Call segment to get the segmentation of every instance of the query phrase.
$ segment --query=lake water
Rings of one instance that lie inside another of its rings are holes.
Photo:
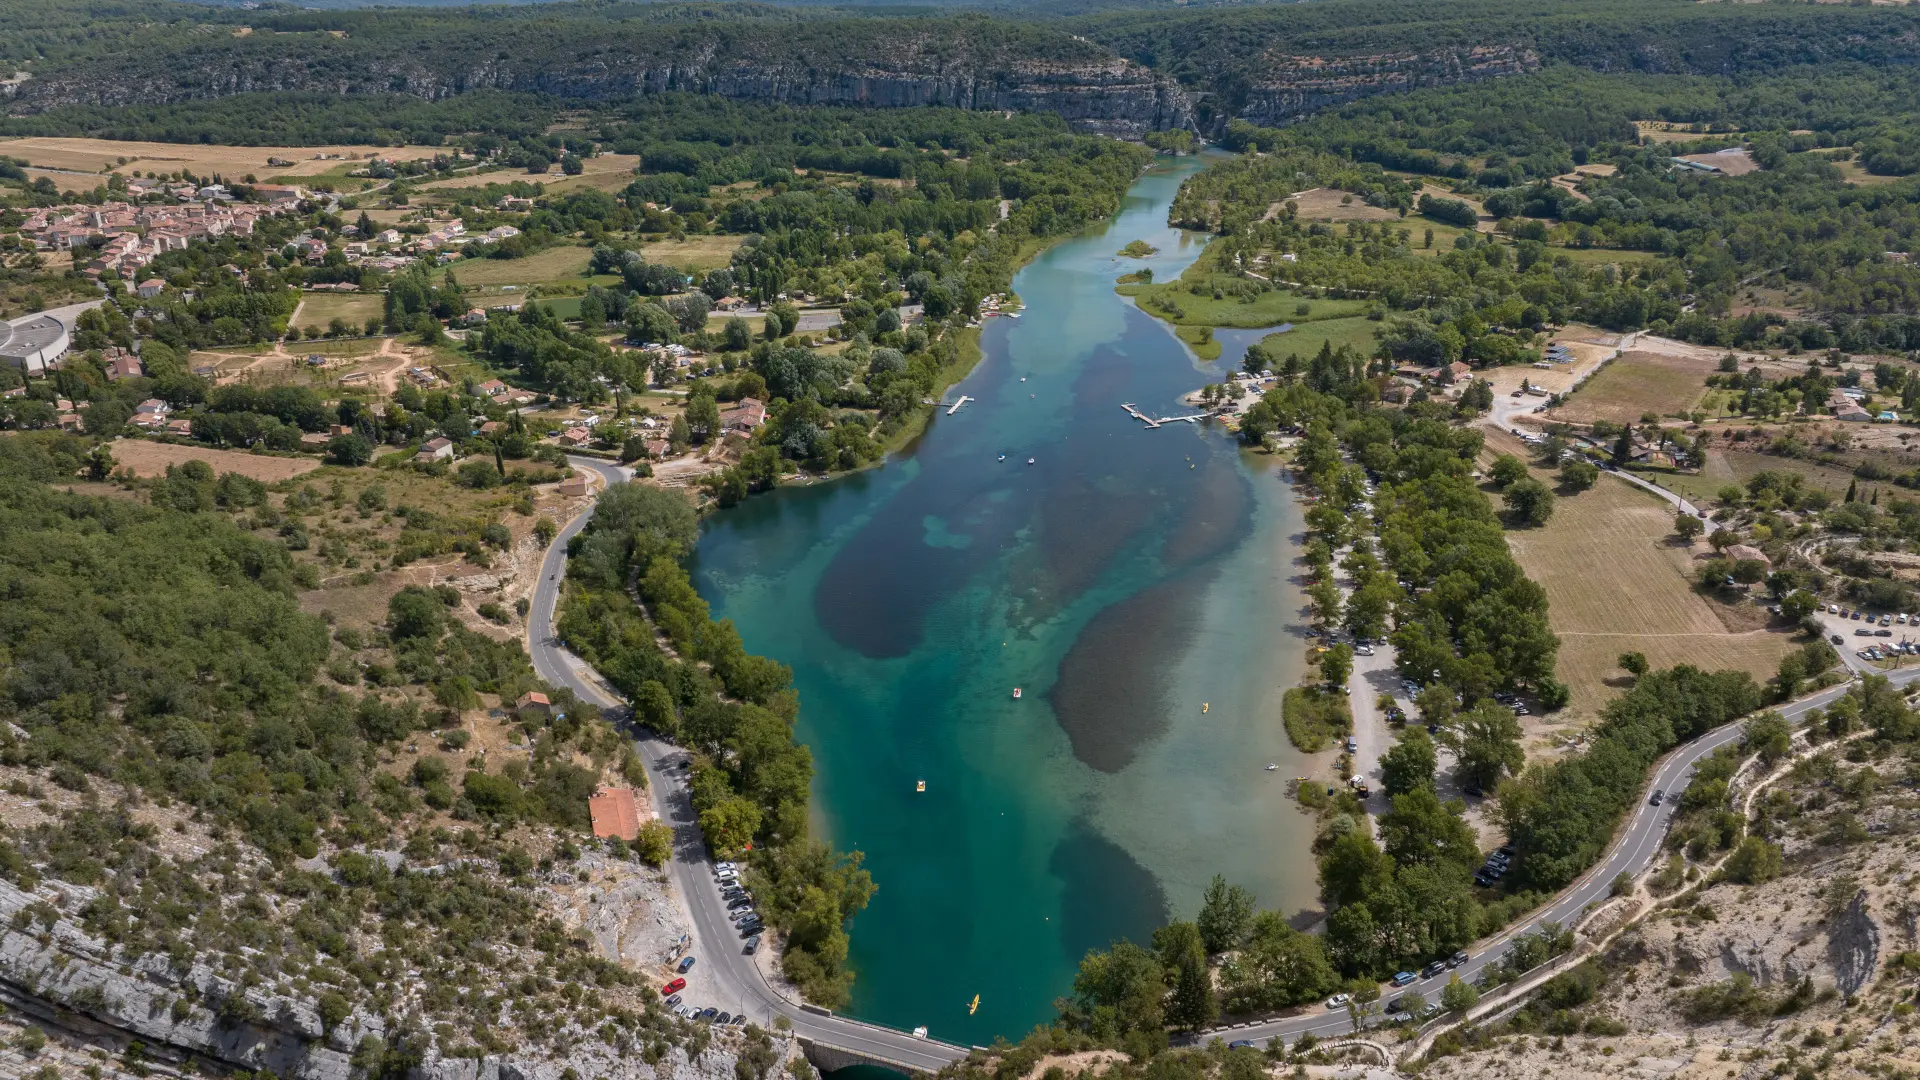
[[[1219,365],[1199,364],[1167,328],[1112,292],[1115,277],[1146,264],[1161,281],[1177,276],[1206,240],[1166,226],[1168,202],[1199,161],[1158,165],[1135,184],[1115,222],[1050,248],[1015,277],[1025,316],[990,320],[981,337],[985,360],[952,392],[976,398],[952,417],[941,412],[911,452],[857,476],[757,497],[709,520],[694,563],[695,580],[718,616],[733,619],[748,649],[791,663],[803,704],[798,733],[816,758],[815,829],[841,847],[862,849],[880,890],[852,928],[856,991],[849,1013],[965,1044],[1019,1036],[1051,1016],[1086,951],[1125,936],[1140,942],[1171,914],[1191,918],[1213,873],[1253,888],[1263,905],[1294,912],[1314,895],[1307,820],[1285,799],[1285,782],[1302,771],[1280,725],[1280,694],[1300,677],[1302,595],[1291,577],[1302,523],[1289,486],[1269,459],[1244,454],[1224,431],[1182,423],[1149,430],[1121,410],[1126,401],[1157,417],[1191,412],[1177,398],[1231,369],[1262,331],[1232,332]],[[1160,249],[1144,262],[1114,255],[1134,238]]]

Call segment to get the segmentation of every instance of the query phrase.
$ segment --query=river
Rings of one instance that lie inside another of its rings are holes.
[[[915,447],[881,467],[835,481],[763,495],[710,519],[695,556],[694,578],[718,617],[732,618],[748,648],[791,664],[803,705],[797,733],[815,755],[815,829],[841,847],[863,850],[880,891],[853,926],[854,1015],[971,1045],[1016,1038],[1051,1016],[1086,951],[1124,936],[1140,942],[1168,916],[1192,917],[1212,874],[1252,887],[1263,906],[1294,912],[1313,899],[1309,825],[1285,797],[1286,780],[1302,772],[1280,726],[1280,694],[1301,675],[1303,596],[1291,576],[1302,524],[1288,484],[1270,459],[1246,454],[1220,429],[1180,423],[1149,430],[1120,409],[1127,401],[1156,416],[1186,413],[1177,398],[1228,369],[1198,362],[1167,328],[1112,291],[1116,276],[1146,264],[1161,281],[1179,275],[1206,240],[1167,227],[1167,208],[1182,179],[1203,165],[1192,158],[1158,164],[1134,185],[1115,221],[1049,248],[1015,277],[1024,317],[991,319],[982,333],[983,362],[952,392],[976,399],[951,417],[941,412]],[[1160,249],[1143,262],[1114,254],[1134,238]],[[1219,365],[1233,365],[1254,333],[1234,335]]]

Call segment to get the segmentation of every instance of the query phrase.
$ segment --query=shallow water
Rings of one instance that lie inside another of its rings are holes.
[[[1025,315],[991,320],[982,335],[983,361],[953,392],[976,398],[953,417],[941,413],[911,452],[861,475],[759,497],[711,519],[696,554],[695,580],[719,616],[733,619],[749,649],[791,663],[804,706],[797,732],[815,753],[815,827],[840,847],[862,849],[880,890],[853,928],[854,1014],[965,1044],[1018,1036],[1051,1017],[1084,952],[1124,936],[1140,941],[1171,914],[1190,918],[1214,872],[1255,889],[1263,905],[1293,911],[1312,897],[1307,824],[1284,797],[1285,781],[1300,772],[1279,721],[1279,695],[1299,678],[1303,597],[1291,577],[1302,522],[1287,484],[1267,460],[1244,455],[1221,430],[1179,423],[1149,430],[1120,409],[1127,401],[1156,416],[1188,414],[1178,397],[1237,365],[1244,342],[1232,342],[1217,365],[1199,364],[1166,328],[1112,292],[1114,278],[1143,264],[1113,254],[1132,238],[1160,248],[1147,264],[1161,281],[1178,275],[1206,240],[1166,227],[1167,203],[1198,161],[1158,165],[1134,186],[1116,222],[1050,248],[1015,278]]]

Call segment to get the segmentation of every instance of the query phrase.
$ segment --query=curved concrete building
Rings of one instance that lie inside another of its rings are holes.
[[[0,361],[19,367],[29,376],[42,375],[68,352],[71,344],[71,328],[66,322],[52,315],[37,315],[9,324],[0,323]]]

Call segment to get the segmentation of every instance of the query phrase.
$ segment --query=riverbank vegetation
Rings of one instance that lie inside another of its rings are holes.
[[[1294,687],[1286,690],[1282,702],[1283,723],[1292,744],[1303,753],[1316,753],[1352,732],[1352,717],[1346,696],[1318,687]]]
[[[636,720],[693,751],[688,782],[702,831],[717,856],[750,858],[749,878],[765,919],[786,935],[782,969],[811,1000],[835,1006],[845,1000],[852,980],[845,923],[865,906],[875,888],[857,853],[841,856],[808,835],[807,814],[812,768],[810,752],[793,740],[791,727],[800,707],[787,666],[746,652],[729,620],[714,621],[681,565],[698,536],[693,504],[680,492],[651,485],[620,483],[599,496],[592,520],[570,547],[566,589],[558,624],[559,636],[632,704]]]

